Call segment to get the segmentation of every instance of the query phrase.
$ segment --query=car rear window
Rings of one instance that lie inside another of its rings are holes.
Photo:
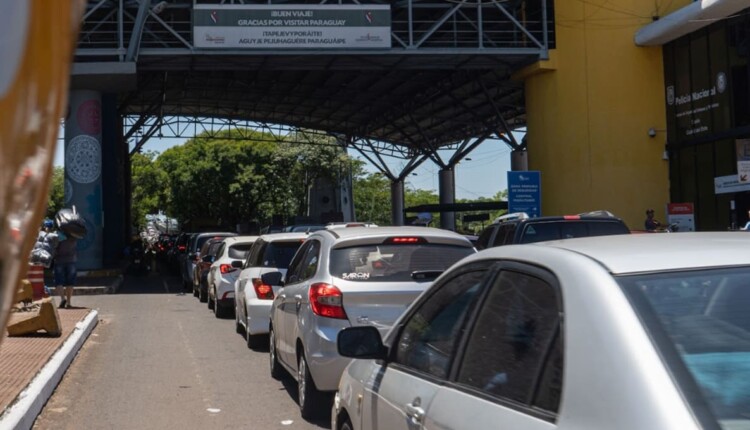
[[[235,259],[245,259],[248,253],[252,246],[252,243],[245,244],[236,244],[231,246],[228,250],[228,257]]]
[[[347,280],[367,282],[378,282],[387,281],[392,282],[413,281],[411,273],[425,271],[444,271],[454,263],[467,255],[474,253],[474,249],[469,247],[435,244],[409,244],[387,245],[379,244],[335,249],[331,250],[330,263],[330,272],[332,276]]]
[[[519,243],[531,243],[580,237],[598,236],[622,234],[628,234],[630,233],[626,226],[621,222],[609,221],[601,221],[581,220],[577,221],[567,220],[565,221],[554,221],[534,223],[529,223],[523,227],[524,229]]]
[[[225,235],[218,234],[220,235],[213,235],[201,236],[197,238],[195,249],[197,251],[201,250],[204,243],[210,239],[217,238],[222,238],[231,236],[232,235],[223,234]]]
[[[288,268],[290,262],[297,250],[302,245],[302,241],[298,240],[293,242],[279,241],[272,242],[267,245],[263,256],[262,265],[263,267]]]
[[[618,280],[664,357],[683,393],[699,392],[703,396],[686,396],[700,419],[716,421],[705,427],[714,428],[717,424],[724,429],[750,428],[750,311],[750,267],[726,269],[712,269],[621,277]],[[713,415],[700,414],[704,403],[708,405]]]

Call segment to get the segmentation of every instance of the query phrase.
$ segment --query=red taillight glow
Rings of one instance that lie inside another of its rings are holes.
[[[582,218],[578,215],[566,215],[562,217],[566,220],[579,220]]]
[[[256,293],[257,299],[266,300],[274,300],[274,295],[273,291],[272,286],[268,285],[269,284],[264,284],[260,278],[252,278],[252,283]]]
[[[184,251],[186,250],[186,246],[182,245],[179,245],[178,248],[179,251]]]
[[[219,267],[220,273],[224,274],[229,273],[236,270],[238,269],[229,264],[220,264]]]
[[[426,243],[425,239],[421,237],[392,237],[385,240],[384,243],[397,244],[409,244]]]
[[[330,318],[342,319],[346,319],[347,317],[343,307],[343,299],[341,291],[335,286],[323,283],[318,283],[310,285],[309,296],[309,301],[313,311],[317,315]]]

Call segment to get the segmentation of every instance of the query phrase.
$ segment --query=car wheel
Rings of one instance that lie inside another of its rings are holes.
[[[283,378],[284,374],[278,359],[276,351],[275,334],[272,326],[269,331],[269,351],[270,373],[273,378],[279,380]]]
[[[199,295],[198,294],[199,300],[200,302],[204,303],[208,301],[208,294],[200,289],[200,287],[198,287],[198,291]]]
[[[215,307],[216,309],[216,304],[214,298],[213,300],[210,294],[208,294],[207,301],[207,306],[209,310],[214,310],[214,312],[216,312]]]
[[[241,334],[243,334],[243,328],[239,320],[239,312],[237,308],[235,306],[235,325],[236,333]]]
[[[301,350],[298,357],[297,375],[298,391],[298,399],[301,415],[305,419],[309,419],[316,418],[321,412],[320,402],[321,394],[317,389],[311,377],[304,353]]]
[[[352,424],[349,419],[346,419],[341,425],[339,428],[339,430],[353,430],[353,428]]]
[[[196,288],[194,284],[190,284],[192,285],[192,290],[194,298],[195,297],[199,297],[199,290],[197,289]]]
[[[223,319],[226,318],[228,313],[229,309],[224,307],[220,305],[214,300],[214,313],[215,317],[219,319]]]
[[[247,327],[245,331],[247,347],[253,349],[259,348],[262,344],[263,338],[266,336],[262,335],[251,335]]]

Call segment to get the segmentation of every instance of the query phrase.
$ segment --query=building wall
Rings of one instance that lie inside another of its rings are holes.
[[[661,47],[638,48],[633,41],[637,30],[651,21],[651,15],[663,16],[687,4],[688,0],[661,1],[647,0],[555,0],[556,49],[550,51],[550,60],[532,66],[516,76],[525,81],[528,128],[527,132],[529,169],[542,171],[542,210],[545,215],[567,214],[606,208],[621,217],[634,229],[641,229],[647,208],[655,208],[658,218],[665,219],[665,207],[669,200],[669,181],[668,162],[663,159],[666,141],[666,130],[663,62]],[[657,129],[656,137],[649,137],[649,128]]]

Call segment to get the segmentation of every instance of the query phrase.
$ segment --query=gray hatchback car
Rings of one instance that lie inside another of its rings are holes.
[[[352,227],[317,231],[311,234],[296,253],[286,273],[284,285],[274,299],[271,314],[270,341],[271,375],[279,377],[283,368],[297,377],[300,409],[304,418],[320,413],[323,399],[331,398],[324,393],[336,391],[341,373],[350,360],[338,355],[336,348],[337,333],[343,328],[353,326],[365,326],[374,327],[385,333],[415,298],[430,285],[437,276],[460,259],[476,252],[469,240],[451,231],[419,227]]]

